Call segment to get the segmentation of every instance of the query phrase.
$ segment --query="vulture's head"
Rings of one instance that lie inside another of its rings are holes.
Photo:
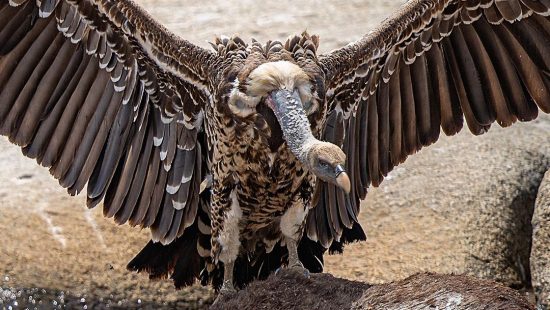
[[[306,146],[306,167],[322,180],[336,185],[343,189],[347,193],[349,193],[351,189],[351,183],[349,178],[345,171],[344,166],[346,157],[343,151],[337,146],[331,143],[317,140],[309,146]]]
[[[346,157],[343,151],[336,145],[315,139],[307,116],[316,112],[319,106],[317,93],[322,90],[315,89],[314,77],[310,76],[296,64],[286,61],[276,61],[262,64],[250,72],[245,82],[246,89],[244,93],[236,90],[231,96],[229,104],[232,111],[237,115],[245,117],[251,113],[260,113],[264,115],[273,132],[282,132],[282,137],[291,151],[307,169],[320,179],[338,186],[349,194],[350,188],[350,181],[344,169],[344,165]]]

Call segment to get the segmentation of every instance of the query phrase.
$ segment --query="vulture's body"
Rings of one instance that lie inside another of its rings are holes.
[[[0,132],[22,147],[24,153],[46,167],[72,195],[86,187],[89,207],[104,202],[104,214],[122,223],[151,228],[152,240],[130,264],[130,269],[149,272],[152,278],[170,275],[178,287],[200,280],[229,289],[235,284],[241,286],[255,278],[263,278],[282,264],[322,272],[322,255],[326,250],[341,251],[343,243],[366,239],[357,219],[360,204],[370,183],[377,187],[390,170],[419,149],[436,141],[441,129],[451,136],[463,127],[463,118],[474,135],[484,133],[495,120],[502,126],[534,119],[540,110],[550,113],[550,0],[414,0],[405,5],[401,11],[363,39],[326,55],[317,55],[319,39],[306,33],[289,38],[286,42],[246,43],[238,37],[216,39],[211,53],[169,33],[131,1],[0,0]]]

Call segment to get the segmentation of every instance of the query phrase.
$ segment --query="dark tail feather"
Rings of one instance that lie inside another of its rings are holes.
[[[344,245],[350,243],[361,241],[365,241],[367,239],[366,235],[361,226],[358,222],[354,222],[354,223],[351,229],[345,228],[339,242],[335,241],[334,240],[332,244],[329,249],[329,254],[342,254],[344,249]]]
[[[263,280],[282,266],[288,264],[288,253],[286,246],[282,246],[278,242],[270,253],[260,252],[261,250],[255,253],[253,257],[239,256],[235,262],[234,281],[234,285],[238,288],[244,288],[246,285],[255,280]],[[312,241],[305,236],[301,241],[298,248],[298,252],[300,260],[307,269],[313,273],[318,273],[323,271],[323,254],[326,250],[317,242]],[[223,264],[217,268],[209,275],[213,286],[217,290],[221,287],[223,280]]]
[[[187,229],[183,235],[168,245],[164,245],[150,241],[128,265],[127,268],[132,271],[143,272],[147,272],[150,279],[165,279],[169,277],[173,280],[174,284],[177,289],[191,285],[199,278],[201,270],[204,268],[205,262],[199,255],[196,249],[198,231],[195,224]]]
[[[197,251],[197,239],[200,233],[195,224],[185,230],[184,234],[168,245],[164,245],[150,241],[142,250],[128,265],[129,270],[149,273],[149,279],[164,279],[170,277],[177,289],[192,285],[198,278],[203,286],[211,284],[215,290],[219,290],[223,282],[224,265],[220,263],[209,272],[206,271],[206,259],[201,257]],[[237,288],[243,288],[249,283],[256,279],[261,280],[266,279],[269,275],[282,266],[288,264],[288,250],[278,243],[270,253],[257,251],[253,257],[241,256],[235,261],[234,284]],[[319,273],[323,271],[324,264],[323,255],[328,250],[319,243],[315,242],[304,236],[299,244],[298,251],[300,260],[311,273]],[[342,253],[345,244],[358,241],[366,240],[366,236],[359,223],[355,223],[351,229],[345,229],[339,242],[334,241],[329,249],[329,254]]]

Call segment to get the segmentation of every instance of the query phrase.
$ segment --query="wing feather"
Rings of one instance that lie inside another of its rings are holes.
[[[402,105],[402,115],[404,127],[403,126],[404,146],[407,154],[412,154],[418,151],[417,143],[418,139],[417,134],[417,120],[414,102],[415,102],[410,68],[404,61],[399,71],[400,75],[400,83],[401,103],[407,103]]]
[[[362,39],[319,58],[326,78],[328,113],[336,112],[342,114],[342,122],[348,126],[342,148],[348,157],[346,162],[352,185],[350,196],[346,198],[345,211],[334,193],[316,195],[324,198],[318,204],[318,208],[325,208],[333,214],[336,205],[340,214],[348,213],[355,222],[360,200],[364,198],[369,184],[378,185],[394,166],[404,161],[406,157],[437,140],[441,129],[450,136],[462,130],[464,117],[471,132],[482,135],[496,120],[500,126],[509,126],[517,120],[524,121],[535,119],[539,110],[550,113],[550,1],[518,0],[413,0],[406,3],[400,11]],[[308,221],[320,221],[313,224],[308,222],[308,237],[315,236],[320,240],[329,240],[336,236],[343,223],[326,222],[324,218],[309,216]],[[318,187],[322,191],[328,188]]]
[[[116,102],[117,97],[114,93],[114,88],[106,85],[105,90],[102,95],[94,112],[92,117],[88,123],[83,136],[82,141],[79,145],[69,169],[62,182],[61,185],[68,188],[72,194],[76,194],[82,190],[84,185],[82,180],[88,180],[92,172],[90,163],[95,163],[100,152],[93,152],[96,139],[101,144],[105,142],[100,137],[105,136],[106,130],[101,130],[102,120],[109,124],[114,116],[114,104],[109,105],[112,101]]]
[[[529,94],[535,103],[546,112],[550,112],[550,93],[543,81],[540,70],[533,60],[530,54],[513,35],[507,27],[500,26],[498,29],[499,36],[507,47],[510,56],[515,65],[521,79],[527,89]]]
[[[379,142],[378,140],[379,150],[379,165],[380,171],[382,175],[386,175],[391,168],[391,164],[389,156],[390,147],[390,131],[389,108],[389,86],[386,82],[382,84],[378,91],[378,114],[379,118],[378,123],[378,134]]]
[[[399,79],[391,79],[389,82],[389,114],[390,136],[390,144],[389,148],[390,152],[390,159],[393,166],[397,165],[404,160],[403,137],[403,131],[402,110]],[[395,74],[399,74],[397,71]]]
[[[132,1],[70,0],[4,1],[0,3],[0,132],[22,148],[25,155],[36,159],[42,165],[50,168],[51,173],[70,194],[78,194],[87,183],[87,205],[92,208],[104,200],[104,214],[118,222],[152,228],[154,240],[166,243],[173,241],[196,221],[202,172],[207,169],[196,134],[202,130],[201,111],[210,96],[217,77],[208,75],[219,63],[215,55],[175,36],[155,21]],[[176,192],[166,188],[180,182]]]
[[[149,161],[153,150],[152,137],[152,130],[147,130],[147,136],[140,155],[138,164],[132,179],[132,181],[121,210],[115,215],[115,220],[120,223],[126,223],[131,219],[132,215],[138,212],[137,209],[139,198],[143,188],[147,174]]]

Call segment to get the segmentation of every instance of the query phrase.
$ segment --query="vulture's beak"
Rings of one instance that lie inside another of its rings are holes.
[[[336,181],[337,185],[341,188],[348,194],[350,193],[351,189],[351,183],[349,178],[343,167],[339,164],[336,168]]]

